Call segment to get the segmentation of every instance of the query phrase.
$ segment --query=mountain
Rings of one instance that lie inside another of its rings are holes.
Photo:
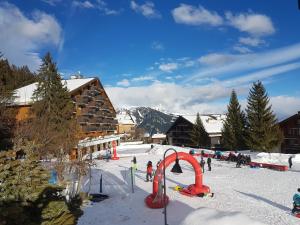
[[[168,114],[149,107],[132,107],[134,108],[124,109],[118,109],[116,113],[120,113],[125,111],[129,114],[130,114],[133,119],[137,125],[138,128],[141,128],[151,135],[158,133],[166,133],[166,132],[175,120],[177,116],[176,116],[172,114]]]

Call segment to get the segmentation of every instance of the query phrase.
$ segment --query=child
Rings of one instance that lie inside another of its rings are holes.
[[[150,161],[148,161],[147,166],[147,171],[146,180],[148,183],[150,177],[150,181],[152,181],[152,173],[153,171],[152,166],[152,162]]]
[[[298,193],[294,194],[293,199],[293,206],[292,213],[295,214],[300,214],[300,195],[299,191],[300,193],[300,188],[297,189]]]
[[[137,161],[135,156],[134,155],[132,162],[132,167],[136,172],[137,168]]]
[[[211,171],[211,158],[209,156],[207,159],[208,170]]]
[[[205,169],[204,168],[205,162],[202,156],[201,159],[200,164],[202,168],[202,172],[204,173]]]

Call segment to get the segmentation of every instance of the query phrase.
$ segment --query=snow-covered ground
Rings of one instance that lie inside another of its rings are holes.
[[[170,198],[170,202],[167,207],[168,225],[197,225],[201,224],[212,225],[260,225],[264,224],[275,225],[283,225],[300,224],[300,219],[291,215],[292,197],[299,186],[300,180],[300,158],[297,154],[294,159],[294,164],[292,169],[286,172],[282,172],[266,169],[254,169],[247,167],[235,168],[235,163],[212,160],[212,171],[205,171],[203,178],[203,183],[209,186],[216,195],[212,198],[188,197],[174,191],[173,187],[177,185],[185,186],[194,183],[194,172],[192,166],[185,161],[179,161],[184,173],[176,176],[170,172],[172,164],[166,169],[167,189],[167,194]],[[93,170],[92,187],[93,193],[99,193],[99,182],[101,173],[103,177],[103,193],[108,194],[110,198],[101,202],[89,205],[84,208],[84,214],[79,220],[79,224],[84,225],[92,224],[111,225],[145,225],[164,224],[163,209],[149,209],[144,202],[145,197],[152,192],[152,182],[145,182],[146,170],[146,164],[150,159],[155,167],[157,160],[162,159],[164,151],[172,146],[166,146],[156,145],[152,150],[150,145],[128,145],[118,147],[119,160],[113,161],[95,160],[97,165]],[[280,154],[261,154],[250,154],[254,161],[271,162],[278,164],[287,165],[288,155]],[[135,177],[134,193],[132,193],[129,167],[130,168],[133,155],[136,155],[138,170]],[[83,189],[88,191],[89,181],[85,180],[83,184]],[[188,152],[190,150],[176,146],[176,150]]]

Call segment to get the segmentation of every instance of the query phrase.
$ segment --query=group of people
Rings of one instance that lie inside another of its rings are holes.
[[[202,171],[204,174],[205,170],[205,161],[203,157],[204,156],[201,156],[200,163],[201,169],[202,167]],[[211,171],[211,158],[209,157],[208,156],[207,161],[208,171]]]

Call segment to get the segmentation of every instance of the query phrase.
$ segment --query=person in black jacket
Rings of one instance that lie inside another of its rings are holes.
[[[211,171],[211,158],[209,156],[207,159],[208,171]]]
[[[289,168],[292,168],[292,156],[290,156],[288,160],[289,166]]]

